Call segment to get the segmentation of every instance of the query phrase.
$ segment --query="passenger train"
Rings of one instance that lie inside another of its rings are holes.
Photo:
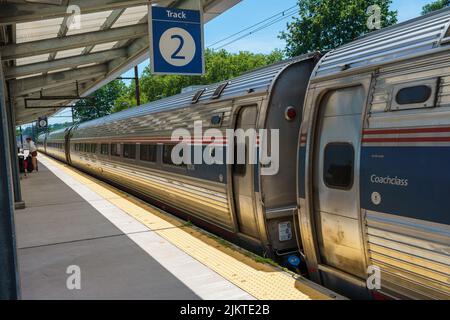
[[[313,53],[251,72],[234,79],[193,92],[188,92],[41,136],[38,140],[39,149],[47,154],[114,184],[252,251],[283,261],[288,257],[299,256],[310,279],[351,298],[432,299],[450,299],[450,8],[444,10],[371,33],[325,54]],[[202,121],[204,128],[227,129],[280,129],[280,161],[278,175],[262,175],[263,164],[176,165],[170,157],[175,143],[170,139],[173,129],[184,128],[192,132],[194,121]]]

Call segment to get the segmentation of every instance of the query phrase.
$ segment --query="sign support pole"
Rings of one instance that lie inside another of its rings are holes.
[[[135,79],[135,94],[137,105],[138,106],[142,105],[141,104],[140,95],[140,88],[139,77],[138,70],[138,66],[137,64],[134,68],[134,72],[135,76],[134,81]]]

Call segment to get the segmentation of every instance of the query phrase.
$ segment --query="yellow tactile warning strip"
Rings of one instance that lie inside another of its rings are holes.
[[[224,241],[215,238],[205,232],[190,226],[182,221],[130,195],[73,168],[41,155],[75,179],[106,200],[110,202],[186,253],[246,292],[258,299],[265,300],[319,300],[340,298],[331,292],[318,286],[303,278],[295,279],[292,274],[268,264],[255,261],[251,254],[247,254],[245,250],[238,249]]]

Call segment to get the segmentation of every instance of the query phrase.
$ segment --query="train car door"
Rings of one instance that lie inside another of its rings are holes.
[[[254,165],[248,163],[249,155],[249,141],[247,138],[245,142],[246,160],[246,164],[236,164],[237,160],[233,165],[233,195],[235,208],[235,212],[238,226],[240,232],[255,239],[259,239],[259,234],[255,215],[254,194],[254,169]],[[238,112],[235,129],[242,129],[245,131],[254,127],[255,129],[257,117],[257,105],[241,107]],[[236,152],[239,147],[237,139],[235,137],[234,149],[235,147],[235,161],[236,159]]]
[[[65,131],[64,140],[64,146],[66,161],[69,164],[71,164],[70,147],[70,146],[71,128],[69,128]]]
[[[326,278],[331,274],[350,275],[360,279],[366,279],[365,260],[365,254],[361,226],[361,220],[359,206],[359,191],[358,174],[360,142],[360,138],[362,127],[362,114],[365,102],[365,90],[361,85],[332,91],[326,94],[321,102],[317,122],[313,166],[313,188],[314,216],[316,227],[319,256],[319,268],[322,272],[323,282],[333,281]]]

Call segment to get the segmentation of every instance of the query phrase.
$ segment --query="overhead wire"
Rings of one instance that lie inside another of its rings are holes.
[[[223,48],[233,43],[251,35],[267,28],[275,24],[291,17],[299,13],[298,5],[291,7],[280,12],[253,25],[245,28],[242,30],[233,34],[213,43],[207,47],[212,49],[212,47],[225,41],[230,39],[234,40],[232,40],[213,49],[214,50],[218,50]],[[251,31],[245,34],[240,36],[237,38],[233,39],[233,38],[251,29]]]

